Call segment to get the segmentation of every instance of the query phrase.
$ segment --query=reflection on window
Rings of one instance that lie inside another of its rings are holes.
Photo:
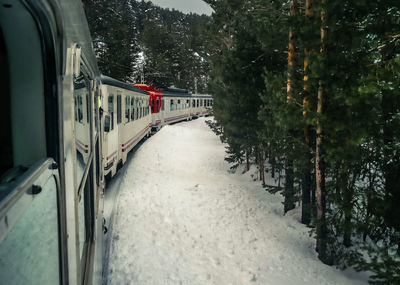
[[[2,284],[59,284],[60,280],[59,271],[59,250],[57,200],[57,192],[55,178],[51,177],[44,186],[40,194],[36,195],[29,206],[24,211],[22,215],[16,223],[0,243],[0,273]]]
[[[86,239],[86,235],[85,216],[85,200],[84,193],[80,193],[79,198],[78,211],[79,231],[79,241],[80,257],[82,258],[83,253],[84,251],[84,247]]]
[[[74,77],[74,98],[75,108],[77,120],[76,120],[74,128],[76,155],[76,186],[78,189],[91,152],[91,148],[90,123],[92,119],[89,104],[92,100],[89,100],[90,96],[90,82],[87,76],[81,71],[80,76]]]

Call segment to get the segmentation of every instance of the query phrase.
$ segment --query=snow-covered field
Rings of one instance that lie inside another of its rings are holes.
[[[258,181],[254,182],[251,176],[255,169],[243,175],[240,170],[233,174],[224,160],[225,150],[219,139],[205,124],[205,117],[189,122],[185,122],[166,127],[143,143],[107,189],[105,212],[110,228],[106,242],[105,284],[219,284],[261,284],[265,285],[294,284],[366,284],[361,275],[344,273],[319,261],[314,250],[315,240],[310,236],[308,228],[298,222],[295,212],[283,217],[282,197],[265,192]]]

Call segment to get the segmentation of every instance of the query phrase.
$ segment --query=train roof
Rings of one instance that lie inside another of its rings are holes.
[[[132,91],[143,94],[148,95],[148,93],[147,92],[143,90],[133,86],[129,84],[104,75],[101,75],[101,80],[102,84],[113,86]]]
[[[195,98],[212,98],[212,95],[206,94],[192,94],[192,97]]]
[[[168,88],[163,88],[161,89],[165,92],[176,93],[180,93],[184,94],[187,93],[191,93],[188,90],[184,89],[177,88],[173,87],[166,87]]]
[[[187,92],[185,93],[181,92],[183,93],[176,92],[178,93],[173,92],[169,92],[163,91],[163,95],[166,97],[177,97],[192,98],[192,94]]]

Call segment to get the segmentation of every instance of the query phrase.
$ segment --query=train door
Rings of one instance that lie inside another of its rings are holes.
[[[46,14],[35,3],[23,1],[9,1],[0,5],[0,85],[2,89],[1,95],[0,113],[2,125],[2,136],[0,142],[0,275],[2,284],[56,284],[67,283],[65,224],[65,214],[63,206],[63,192],[60,181],[60,153],[58,105],[58,79],[55,71],[56,65],[54,38],[50,28],[51,24],[45,17],[39,18]]]
[[[71,75],[74,88],[73,93],[86,94],[86,112],[85,116],[87,123],[87,127],[83,130],[78,131],[79,124],[74,119],[72,129],[72,136],[74,140],[75,149],[71,152],[64,150],[67,160],[73,160],[73,176],[74,185],[71,187],[74,191],[66,193],[67,205],[67,215],[68,219],[67,226],[69,238],[69,258],[70,278],[76,279],[77,283],[87,284],[93,282],[94,278],[101,276],[101,265],[102,227],[102,215],[101,215],[103,191],[102,182],[102,169],[101,140],[99,108],[99,83],[93,74],[92,68],[83,51],[77,46],[76,47],[67,49],[72,53],[74,69]],[[86,159],[82,159],[81,151],[79,142],[83,141],[82,137],[85,138],[85,142],[88,146],[87,148]],[[65,104],[64,113],[67,113],[68,104]],[[65,133],[66,142],[68,145],[68,133]],[[66,123],[69,120],[64,117]],[[71,71],[67,69],[67,74]],[[68,96],[64,96],[66,101]],[[78,103],[75,99],[74,104]],[[76,109],[75,105],[72,109]],[[68,128],[64,129],[68,132]]]

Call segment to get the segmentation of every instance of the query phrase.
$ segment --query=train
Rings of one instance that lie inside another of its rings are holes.
[[[102,264],[103,238],[106,226],[103,216],[103,206],[106,177],[111,179],[127,159],[127,155],[140,140],[153,134],[165,125],[206,115],[212,110],[213,98],[208,95],[199,95],[177,88],[159,88],[143,84],[128,84],[100,74],[82,3],[78,0],[0,0],[0,83],[2,87],[2,102],[0,108],[3,130],[0,148],[0,276],[5,284],[101,284],[103,276]]]
[[[107,179],[111,179],[127,160],[127,155],[143,138],[148,137],[156,132],[165,125],[174,123],[186,120],[187,121],[197,117],[209,115],[213,102],[212,97],[208,95],[192,94],[185,89],[171,88],[164,88],[158,89],[151,85],[143,84],[128,84],[107,76],[102,75],[100,78],[102,99],[101,112],[104,116],[104,122],[102,146],[102,150],[104,165],[104,175]],[[76,147],[85,161],[87,158],[88,154],[87,145],[88,138],[77,131]],[[84,104],[79,109],[83,109],[81,117],[87,117],[85,111],[87,109],[84,98],[83,100]],[[80,104],[82,96],[78,94],[77,102]]]

